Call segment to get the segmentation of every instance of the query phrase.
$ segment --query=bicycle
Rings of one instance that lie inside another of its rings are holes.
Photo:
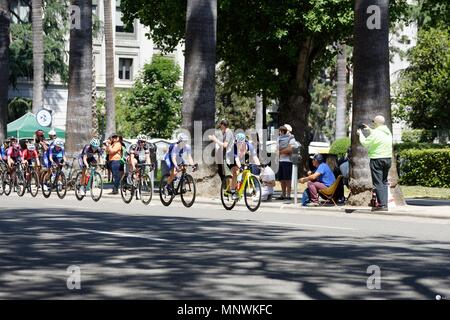
[[[29,164],[26,164],[25,171],[25,176],[26,190],[33,196],[31,197],[36,197],[39,191],[40,185],[39,179],[38,175],[34,166]]]
[[[89,169],[85,176],[85,184],[82,183],[82,171],[78,172],[75,181],[75,195],[77,200],[81,201],[87,194],[81,194],[80,191],[82,187],[85,187],[85,192],[90,190],[91,198],[96,202],[100,201],[103,191],[103,182],[102,177],[97,170],[97,165],[89,165]]]
[[[67,175],[66,173],[67,179],[67,186],[68,190],[74,190],[75,188],[75,186],[76,178],[81,169],[74,169],[74,165],[76,162],[78,158],[79,157],[73,157],[72,161],[71,163],[66,165],[66,170],[68,170]]]
[[[51,194],[53,189],[55,189],[59,198],[63,200],[67,192],[67,181],[64,173],[62,170],[63,164],[57,164],[52,166],[43,174],[42,183],[42,193],[45,198],[49,198]]]
[[[2,181],[2,192],[8,197],[14,188],[19,196],[24,196],[26,189],[26,184],[23,170],[21,161],[16,161],[15,166],[14,178],[8,170],[3,172]]]
[[[226,176],[222,181],[221,186],[221,200],[222,204],[226,210],[232,210],[238,201],[244,197],[245,202],[246,206],[251,212],[255,212],[260,207],[261,201],[261,185],[257,176],[252,174],[249,165],[245,163],[243,170],[238,176],[238,183],[236,187],[236,194],[238,195],[238,199],[233,200],[230,188],[232,179],[230,175]]]
[[[183,164],[179,166],[182,168],[176,173],[182,172],[181,176],[174,179],[170,185],[166,182],[171,175],[166,174],[161,178],[159,188],[160,200],[164,206],[169,206],[173,200],[176,195],[180,195],[182,202],[185,207],[191,207],[194,203],[196,196],[196,186],[194,178],[189,174],[187,172],[187,167],[189,166],[193,167],[193,172],[197,171],[198,165],[196,164],[192,166],[190,165]],[[189,198],[189,194],[191,194],[191,198]],[[176,184],[174,185],[175,180]]]
[[[0,159],[0,196],[4,194],[3,181],[3,177],[4,173],[8,170],[6,162],[2,159]]]
[[[137,193],[138,192],[140,196],[141,201],[146,205],[150,203],[152,199],[153,192],[152,185],[153,187],[153,182],[150,175],[144,171],[146,167],[150,167],[150,171],[154,170],[155,167],[154,164],[137,164],[137,168],[131,175],[131,179],[132,180],[128,181],[128,175],[124,174],[120,182],[120,186],[121,198],[125,203],[129,204],[133,198],[136,193],[136,200],[138,200]],[[133,178],[136,174],[137,178]]]

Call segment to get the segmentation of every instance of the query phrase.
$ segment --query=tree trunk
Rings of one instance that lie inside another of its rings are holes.
[[[68,97],[68,101],[66,123],[66,148],[67,152],[73,154],[79,151],[85,143],[89,141],[92,129],[91,109],[92,103],[92,0],[71,0],[71,5],[76,6],[80,9],[79,24],[79,29],[76,25],[71,26],[70,35],[69,74]]]
[[[211,142],[202,140],[204,131],[215,128],[215,79],[216,45],[217,5],[217,0],[187,0],[187,7],[185,43],[185,64],[183,90],[182,127],[190,132],[193,151],[194,161],[200,164],[200,169],[196,176],[200,181],[208,182],[199,184],[199,192],[213,193],[217,194],[221,181],[208,179],[215,176],[217,171],[216,166],[205,164],[202,158],[202,150]],[[194,124],[198,121],[197,125],[201,124],[202,129],[195,130],[196,136],[194,136]],[[204,158],[211,156],[205,154]]]
[[[99,135],[99,128],[98,119],[97,104],[96,106],[97,100],[96,79],[95,57],[95,55],[92,55],[92,98],[91,102],[92,124],[92,134],[90,134],[94,137],[98,137]]]
[[[369,205],[371,197],[372,184],[368,158],[366,149],[359,143],[359,139],[356,133],[358,124],[363,123],[370,124],[372,119],[377,115],[383,115],[386,120],[386,124],[392,131],[390,95],[389,54],[389,0],[379,0],[371,1],[357,0],[355,4],[354,49],[353,105],[352,126],[352,155],[350,161],[350,179],[349,183],[351,192],[348,204],[363,206]],[[399,187],[395,161],[392,162],[389,179],[396,204],[404,204],[404,200]],[[374,5],[380,9],[379,22],[375,13],[367,13],[369,5]]]
[[[106,112],[106,129],[105,134],[107,138],[116,131],[115,110],[115,95],[114,91],[115,83],[114,58],[114,38],[112,16],[112,0],[104,0],[104,14],[105,42],[106,64],[105,63],[106,71],[106,98],[105,102]]]
[[[10,25],[9,0],[0,0],[0,83],[3,85],[0,85],[0,141],[2,141],[6,138],[7,132],[7,122],[8,92],[9,76],[10,72],[9,65],[9,55],[10,33]]]
[[[33,98],[32,111],[35,115],[44,105],[44,45],[43,16],[43,5],[42,0],[32,0],[32,31],[33,53]]]
[[[263,100],[261,96],[260,95],[256,95],[255,100],[256,108],[255,113],[256,113],[255,122],[255,128],[258,134],[261,135],[262,135],[263,125]]]
[[[337,93],[336,116],[336,121],[335,130],[336,128],[335,137],[337,139],[347,137],[346,114],[346,87],[347,81],[346,73],[347,69],[346,56],[346,44],[339,44],[338,48],[339,52],[337,58]]]
[[[301,143],[302,148],[301,149],[302,158],[299,167],[299,176],[303,175],[307,170],[308,148],[310,141],[310,129],[308,124],[308,120],[311,106],[311,96],[309,92],[309,88],[311,79],[310,66],[313,59],[313,40],[309,38],[301,44],[298,61],[297,69],[295,75],[295,86],[290,90],[290,94],[287,99],[281,101],[279,115],[280,125],[287,123],[291,125],[293,129],[293,133],[297,141]]]

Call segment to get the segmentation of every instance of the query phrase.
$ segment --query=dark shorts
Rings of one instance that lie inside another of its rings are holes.
[[[93,157],[89,158],[87,158],[87,161],[89,165],[93,164],[94,166],[97,162],[96,159]],[[86,168],[83,161],[83,157],[80,157],[78,158],[80,169],[82,169]]]
[[[277,180],[280,181],[288,180],[292,180],[292,170],[293,166],[292,162],[279,162],[279,170],[277,174]]]

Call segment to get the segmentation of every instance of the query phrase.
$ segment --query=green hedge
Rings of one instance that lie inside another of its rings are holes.
[[[400,183],[406,185],[417,185],[429,187],[450,187],[450,149],[426,149],[420,150],[414,149],[408,150],[404,150],[399,153],[400,163]]]
[[[444,144],[424,143],[418,143],[412,142],[404,143],[406,142],[402,143],[396,144],[394,146],[394,150],[396,153],[404,150],[413,149],[421,149],[419,150],[426,149],[439,149],[450,148],[450,144],[446,145]]]
[[[351,145],[351,141],[350,138],[346,137],[344,138],[340,138],[334,141],[331,146],[329,152],[331,154],[337,155],[339,157],[344,157],[348,149]]]

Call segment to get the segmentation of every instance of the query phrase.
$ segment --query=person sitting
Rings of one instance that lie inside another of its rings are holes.
[[[337,157],[337,156],[333,154],[329,154],[326,160],[326,164],[329,166],[333,173],[336,179],[337,179],[339,175],[342,175]],[[338,203],[342,204],[345,202],[344,189],[344,185],[342,181],[342,179],[338,186],[336,191],[334,197],[337,202]]]
[[[318,191],[327,188],[333,184],[336,179],[332,171],[329,166],[325,163],[324,158],[321,154],[315,154],[313,158],[313,166],[317,168],[314,173],[300,179],[300,183],[307,183],[307,187],[309,192],[310,200],[311,201],[308,206],[319,206],[319,196]]]

